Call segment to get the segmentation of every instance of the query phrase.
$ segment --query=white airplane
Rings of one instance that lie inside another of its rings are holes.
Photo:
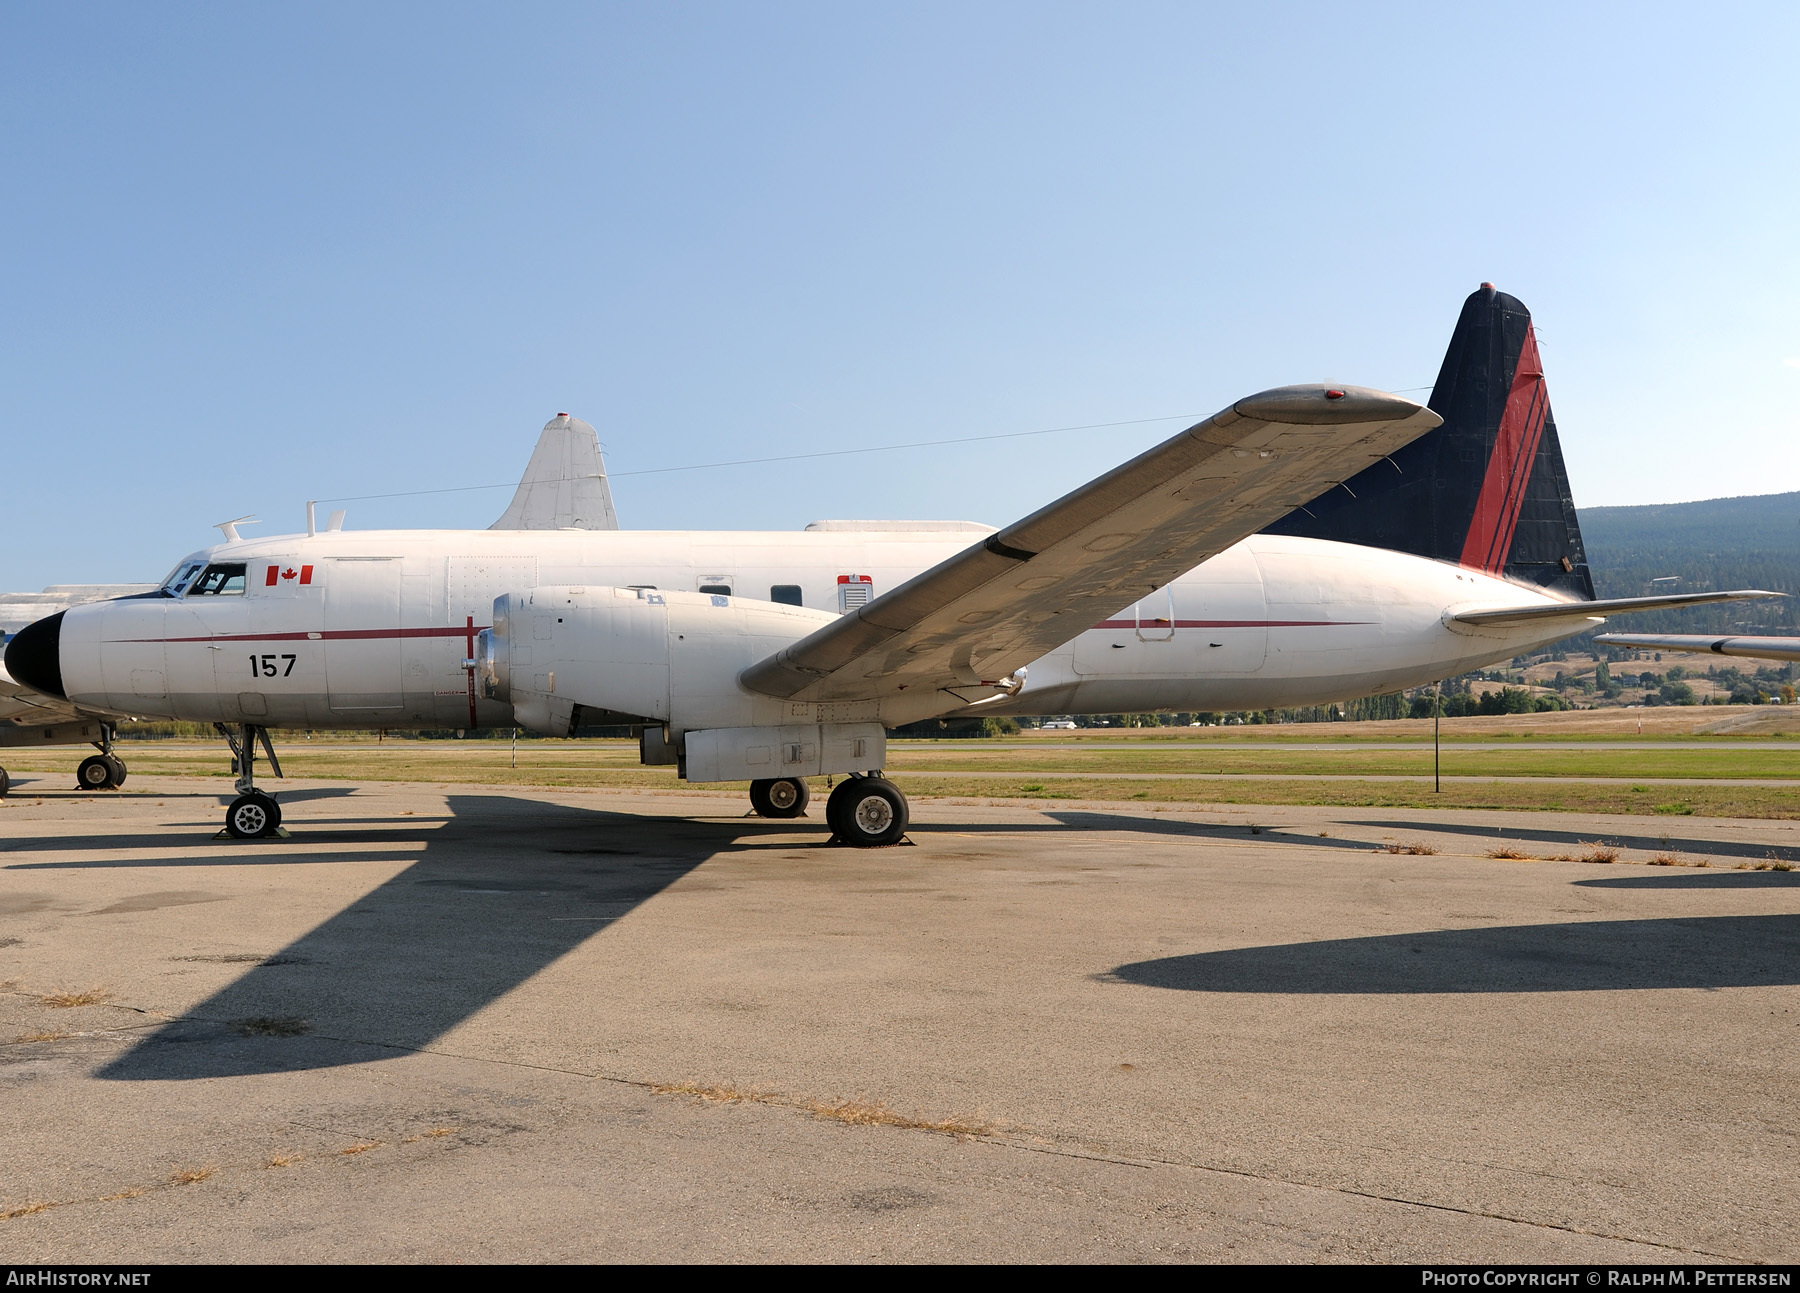
[[[1394,692],[1502,660],[1584,630],[1609,613],[1766,595],[1755,590],[1594,601],[1527,311],[1486,284],[1466,302],[1429,409],[1386,393],[1347,386],[1289,386],[1248,397],[1003,530],[969,523],[819,522],[798,533],[625,531],[616,529],[346,532],[340,528],[248,541],[226,525],[226,542],[185,558],[155,594],[75,608],[22,629],[6,650],[6,668],[21,685],[95,715],[131,714],[220,724],[239,762],[238,796],[227,810],[227,831],[242,838],[274,832],[281,809],[253,780],[259,743],[276,768],[269,727],[438,728],[515,724],[564,736],[586,721],[637,726],[645,764],[673,764],[688,782],[750,781],[752,805],[764,816],[795,817],[807,806],[807,776],[846,774],[827,802],[826,820],[841,841],[862,847],[896,843],[909,821],[905,796],[883,775],[887,728],[941,715],[1267,709]]]

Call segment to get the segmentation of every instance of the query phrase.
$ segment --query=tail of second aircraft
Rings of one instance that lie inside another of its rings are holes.
[[[1485,283],[1464,304],[1429,403],[1444,424],[1270,526],[1267,532],[1351,543],[1444,560],[1587,601],[1594,593],[1529,312],[1521,302]]]

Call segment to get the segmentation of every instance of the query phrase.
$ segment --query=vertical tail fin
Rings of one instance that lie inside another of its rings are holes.
[[[1529,312],[1520,301],[1484,283],[1464,304],[1429,403],[1445,423],[1268,528],[1268,532],[1360,544],[1452,562],[1582,599],[1595,597]]]
[[[619,526],[595,427],[583,420],[561,412],[545,426],[514,497],[505,514],[488,528],[496,530],[530,530],[568,528],[615,531]]]

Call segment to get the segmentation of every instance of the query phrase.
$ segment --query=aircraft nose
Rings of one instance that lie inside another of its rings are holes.
[[[60,632],[65,612],[60,612],[27,625],[19,631],[6,646],[4,660],[6,669],[13,679],[40,692],[58,697],[66,697],[60,663]]]

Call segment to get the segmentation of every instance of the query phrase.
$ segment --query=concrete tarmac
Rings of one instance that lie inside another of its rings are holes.
[[[824,847],[823,820],[763,822],[719,794],[285,782],[286,842],[218,842],[219,782],[134,776],[123,793],[92,797],[23,786],[0,807],[0,1238],[8,1261],[482,1261],[685,1260],[1795,1261],[1800,1255],[1800,871],[1734,869],[1800,853],[1800,823],[1414,810],[916,802],[912,847],[866,852]],[[1493,859],[1488,850],[1581,854],[1599,837],[1623,847],[1614,864]],[[1645,866],[1656,850],[1710,866]]]

